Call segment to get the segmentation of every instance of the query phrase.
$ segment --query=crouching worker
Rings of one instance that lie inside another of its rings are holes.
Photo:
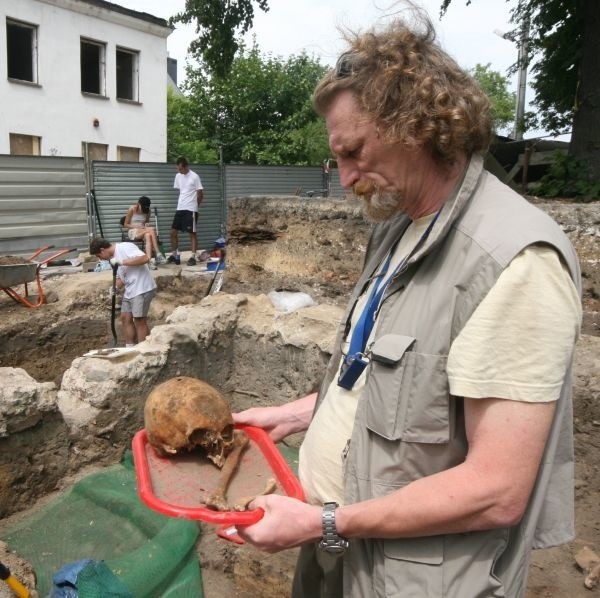
[[[112,266],[117,268],[117,288],[124,288],[124,293],[121,305],[121,319],[125,334],[126,347],[132,346],[137,342],[142,342],[149,334],[147,318],[151,302],[156,293],[157,286],[148,267],[149,257],[132,243],[126,242],[112,244],[103,238],[94,238],[90,245],[90,254],[94,255],[103,260],[109,260]]]
[[[158,243],[157,231],[149,224],[150,218],[150,209],[151,201],[149,197],[145,196],[141,196],[138,200],[138,202],[130,207],[123,221],[123,227],[128,229],[128,238],[133,241],[144,240],[145,246],[145,252],[149,259],[149,267],[156,270],[156,264],[161,264],[166,263],[166,258],[160,251]],[[153,252],[156,256],[156,261],[152,258]]]

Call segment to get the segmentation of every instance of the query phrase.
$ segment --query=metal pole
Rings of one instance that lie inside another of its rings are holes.
[[[515,140],[523,140],[523,122],[525,111],[526,81],[527,79],[528,53],[529,21],[527,18],[523,23],[520,41],[518,45],[518,62],[519,72],[516,102],[515,119],[513,134]]]
[[[226,222],[227,214],[225,193],[226,189],[225,174],[225,167],[223,155],[223,146],[221,143],[218,148],[219,152],[219,163],[220,185],[221,211],[221,228],[222,230]]]

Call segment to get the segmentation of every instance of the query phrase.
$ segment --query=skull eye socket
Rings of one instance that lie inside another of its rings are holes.
[[[234,431],[234,427],[231,423],[223,429],[221,434],[224,441],[227,443],[231,442],[233,439]]]

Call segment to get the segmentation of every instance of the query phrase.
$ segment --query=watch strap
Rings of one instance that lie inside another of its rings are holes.
[[[349,545],[348,540],[337,533],[335,518],[335,510],[339,505],[334,502],[326,502],[323,506],[322,522],[323,536],[318,546],[324,551],[339,554],[345,552]]]

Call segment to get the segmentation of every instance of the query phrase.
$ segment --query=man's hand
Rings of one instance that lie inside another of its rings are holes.
[[[123,261],[113,257],[109,261],[112,267],[121,266],[123,265]]]
[[[264,510],[264,515],[257,523],[247,526],[237,525],[238,534],[246,541],[266,552],[273,553],[320,539],[322,535],[322,507],[309,505],[294,498],[272,494],[258,497],[247,507],[251,509],[260,508]]]
[[[316,392],[295,401],[280,406],[251,408],[241,412],[232,414],[235,423],[244,424],[259,427],[266,431],[274,442],[279,442],[287,436],[294,433],[306,431],[310,422],[316,401]]]

